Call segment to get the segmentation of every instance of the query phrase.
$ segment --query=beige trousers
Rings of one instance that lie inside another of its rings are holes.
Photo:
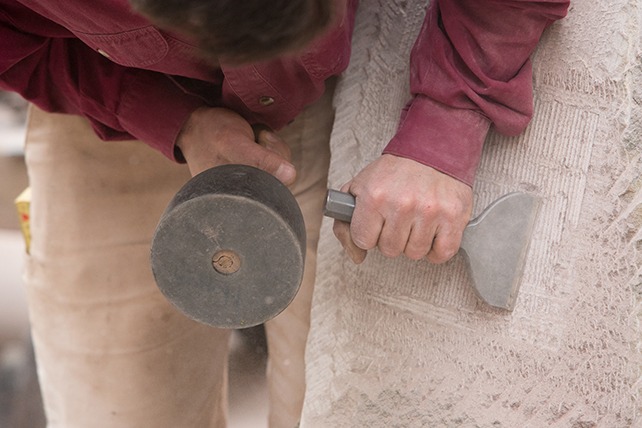
[[[51,114],[33,108],[29,119],[26,152],[32,196],[32,246],[25,277],[39,377],[49,428],[94,428],[107,427],[158,428],[225,427],[228,341],[230,332],[197,324],[176,311],[158,291],[150,271],[149,246],[156,223],[173,194],[190,178],[186,167],[169,161],[140,142],[103,142],[97,139],[86,121],[74,116]],[[269,351],[268,376],[271,427],[294,427],[299,420],[304,394],[304,354],[316,261],[316,252],[329,160],[328,141],[333,119],[330,93],[304,113],[281,133],[291,146],[299,177],[292,190],[302,208],[307,227],[308,243],[304,282],[295,300],[283,313],[266,324]]]

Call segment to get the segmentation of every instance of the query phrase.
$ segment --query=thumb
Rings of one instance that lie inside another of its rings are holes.
[[[335,220],[333,226],[333,232],[342,245],[344,249],[354,264],[361,264],[365,259],[367,255],[367,251],[356,246],[352,240],[350,232],[350,225],[342,221]]]
[[[258,144],[253,144],[247,148],[252,151],[246,155],[244,163],[253,166],[269,173],[274,176],[285,185],[291,185],[296,180],[296,168],[282,155],[264,147]]]
[[[264,127],[260,128],[256,126],[254,127],[255,134],[255,139],[257,143],[263,147],[280,155],[290,162],[291,160],[291,151],[288,145],[276,132]]]

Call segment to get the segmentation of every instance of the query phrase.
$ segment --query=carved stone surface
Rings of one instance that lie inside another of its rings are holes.
[[[548,29],[534,58],[535,116],[526,132],[513,139],[490,132],[474,187],[476,213],[504,193],[521,189],[543,199],[514,313],[491,310],[475,297],[460,256],[439,267],[403,259],[389,260],[373,250],[363,265],[353,266],[332,234],[330,220],[324,221],[308,351],[308,386],[301,427],[423,427],[438,426],[493,427],[641,427],[640,404],[642,265],[642,149],[640,43],[641,1],[572,2],[568,17]],[[378,155],[394,132],[401,108],[408,99],[408,55],[423,19],[425,0],[362,0],[357,18],[351,66],[340,81],[336,97],[337,119],[332,137],[331,187],[339,187]]]

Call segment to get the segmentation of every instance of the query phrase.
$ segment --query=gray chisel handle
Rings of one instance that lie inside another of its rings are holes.
[[[324,207],[324,215],[345,222],[350,222],[355,208],[355,198],[352,194],[341,192],[336,190],[330,189],[327,193],[325,206]]]

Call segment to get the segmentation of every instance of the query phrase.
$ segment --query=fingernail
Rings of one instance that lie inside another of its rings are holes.
[[[281,163],[276,172],[275,175],[278,179],[287,184],[292,182],[296,175],[296,171],[294,167],[290,164],[286,163]]]
[[[265,131],[264,134],[264,138],[269,142],[274,143],[278,143],[279,141],[279,139],[277,135],[273,132],[269,131]]]

